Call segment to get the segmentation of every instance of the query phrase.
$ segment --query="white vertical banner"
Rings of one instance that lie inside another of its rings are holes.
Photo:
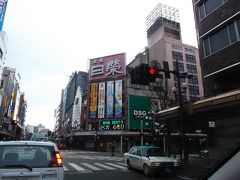
[[[122,80],[118,80],[116,81],[115,82],[115,117],[122,117]]]
[[[98,118],[104,118],[105,116],[105,82],[101,82],[103,83],[99,83],[99,92],[98,96],[99,94],[98,101]]]
[[[107,84],[107,95],[106,99],[107,97],[106,104],[106,117],[108,118],[112,118],[113,116],[113,111],[114,107],[113,109],[114,104],[113,106],[114,98],[114,81],[108,81]]]

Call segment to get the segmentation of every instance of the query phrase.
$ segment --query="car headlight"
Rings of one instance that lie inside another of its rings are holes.
[[[152,162],[151,165],[151,167],[158,167],[162,164],[159,162]]]

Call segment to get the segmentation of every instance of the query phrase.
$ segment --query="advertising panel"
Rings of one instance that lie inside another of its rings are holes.
[[[121,54],[117,54],[103,57],[96,58],[94,59],[90,59],[90,75],[89,80],[93,80],[106,78],[113,77],[117,77],[121,75],[125,75],[126,73],[126,72],[125,53],[119,53]]]
[[[2,31],[3,24],[5,16],[5,14],[7,6],[8,0],[0,0],[0,31]]]
[[[143,121],[143,129],[146,130],[151,130],[152,121],[150,120],[151,114],[150,115],[151,109],[151,102],[149,97],[139,96],[131,96],[130,94],[129,99],[129,110],[128,114],[129,124],[129,129],[135,129],[133,130],[140,129],[141,129],[141,121]]]
[[[90,86],[90,108],[89,106],[90,110],[90,118],[96,118],[97,110],[97,105],[98,89],[98,83],[92,83]]]
[[[99,83],[99,87],[98,102],[98,118],[104,118],[105,114],[105,82],[101,82],[103,83]]]
[[[113,116],[113,109],[114,93],[114,81],[108,81],[107,84],[107,95],[106,99],[107,97],[106,108],[106,117],[108,118],[112,118]]]
[[[123,130],[125,128],[124,121],[125,120],[102,120],[100,126],[101,124],[101,130]]]
[[[116,81],[115,82],[115,117],[122,117],[122,80],[118,80]]]

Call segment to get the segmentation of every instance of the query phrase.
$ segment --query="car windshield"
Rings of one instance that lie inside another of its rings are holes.
[[[164,154],[160,148],[143,148],[142,152],[143,156],[164,156]]]
[[[0,166],[1,168],[16,167],[24,166],[29,168],[36,167],[48,167],[53,165],[52,162],[54,162],[54,157],[53,159],[52,154],[53,148],[45,146],[41,146],[21,145],[22,146],[12,145],[10,146],[6,145],[8,146],[0,146]]]

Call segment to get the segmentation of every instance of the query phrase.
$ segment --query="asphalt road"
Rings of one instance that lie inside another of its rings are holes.
[[[134,180],[143,180],[156,179],[177,180],[184,179],[184,178],[176,176],[161,174],[155,177],[146,177],[141,171],[133,170],[127,170],[127,169],[123,161],[123,157],[111,157],[109,153],[102,152],[80,151],[60,151],[63,157],[64,171],[65,180],[129,180],[127,179]],[[190,180],[189,178],[184,180]]]

